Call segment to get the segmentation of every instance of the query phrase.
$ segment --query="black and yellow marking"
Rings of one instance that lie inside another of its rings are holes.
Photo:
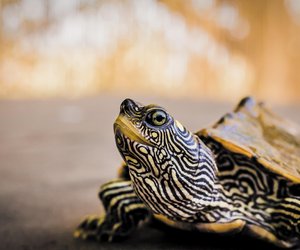
[[[276,116],[250,98],[244,98],[234,111],[226,115],[213,126],[194,134],[190,132],[163,109],[154,105],[142,106],[127,98],[121,105],[121,112],[114,125],[117,146],[125,162],[119,173],[120,179],[112,181],[102,186],[99,196],[103,203],[106,213],[104,217],[90,217],[83,222],[75,233],[75,237],[104,239],[111,241],[128,236],[141,224],[145,224],[154,212],[154,217],[165,225],[185,230],[196,230],[223,234],[244,233],[256,237],[280,247],[287,248],[294,246],[298,241],[300,234],[300,193],[299,188],[300,140],[296,138],[295,127]]]
[[[121,179],[117,179],[103,185],[100,189],[99,196],[105,209],[105,213],[102,217],[94,216],[90,216],[84,219],[74,233],[74,238],[91,239],[102,241],[116,241],[127,237],[140,226],[148,222],[151,216],[149,211],[136,195],[131,186],[131,181]]]

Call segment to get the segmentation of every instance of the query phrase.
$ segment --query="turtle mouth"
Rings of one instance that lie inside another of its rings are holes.
[[[115,136],[120,135],[126,136],[128,138],[132,141],[135,141],[142,144],[150,146],[153,145],[148,141],[141,135],[127,118],[123,115],[119,115],[116,120],[114,124],[114,130]]]

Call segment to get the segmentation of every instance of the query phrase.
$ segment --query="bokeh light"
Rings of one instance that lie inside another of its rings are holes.
[[[9,98],[79,97],[98,94],[104,92],[149,94],[176,97],[206,98],[225,100],[236,100],[245,95],[254,95],[260,98],[280,103],[289,102],[298,102],[300,94],[300,78],[297,65],[300,61],[300,40],[299,1],[293,0],[279,1],[195,0],[184,1],[174,0],[114,0],[110,1],[106,0],[75,1],[71,0],[1,0],[0,47],[0,98]]]

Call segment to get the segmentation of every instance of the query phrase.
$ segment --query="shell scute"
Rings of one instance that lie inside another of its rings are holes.
[[[268,109],[265,104],[256,102],[253,98],[248,97],[241,100],[234,111],[224,116],[216,123],[212,127],[199,131],[198,135],[211,137],[222,144],[226,148],[234,152],[243,154],[249,157],[255,157],[260,164],[275,173],[285,177],[293,182],[300,183],[300,127],[296,124],[280,117]]]

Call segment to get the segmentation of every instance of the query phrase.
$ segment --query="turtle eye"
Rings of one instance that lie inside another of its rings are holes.
[[[167,121],[167,113],[162,110],[151,110],[147,115],[145,121],[149,124],[153,126],[160,126],[164,125]]]

